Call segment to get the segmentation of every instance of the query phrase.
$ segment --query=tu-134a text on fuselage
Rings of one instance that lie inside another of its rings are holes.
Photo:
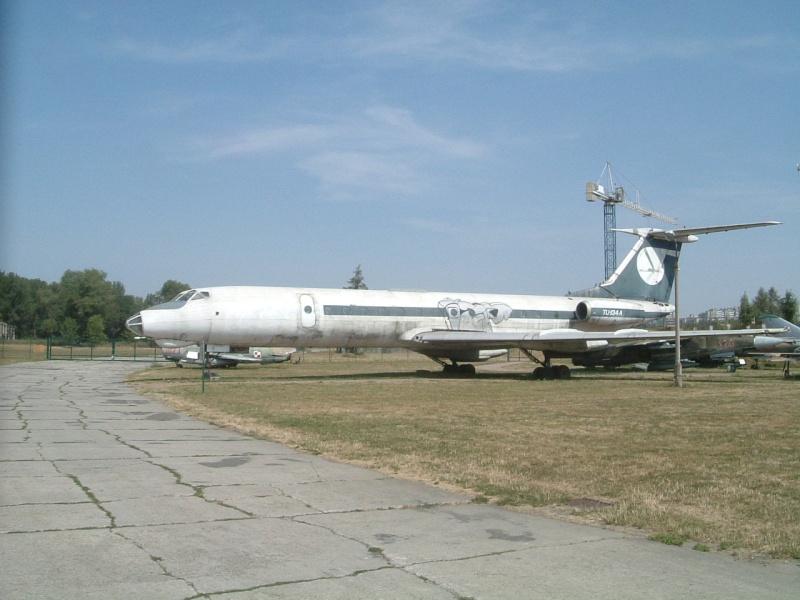
[[[511,348],[519,348],[540,365],[534,372],[534,378],[569,378],[569,367],[551,364],[552,355],[573,356],[613,345],[658,344],[670,339],[670,332],[652,332],[639,328],[646,323],[673,314],[674,306],[669,303],[678,258],[683,243],[696,241],[701,234],[778,224],[774,221],[733,225],[672,230],[646,229],[620,230],[637,236],[634,245],[609,279],[598,286],[563,296],[503,295],[499,294],[272,287],[203,287],[185,291],[173,300],[144,310],[128,319],[126,325],[134,334],[151,338],[236,347],[269,346],[306,348],[321,347],[405,348],[425,355],[442,364],[446,372],[474,373],[473,363],[506,353]],[[684,336],[753,335],[757,330],[688,332]],[[534,358],[533,351],[542,352],[544,359]]]

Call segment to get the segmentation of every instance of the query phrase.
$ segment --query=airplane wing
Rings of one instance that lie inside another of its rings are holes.
[[[800,361],[800,352],[787,352],[783,353],[777,352],[748,352],[747,356],[761,360],[767,360],[771,362],[783,362],[787,361],[794,362]]]
[[[213,355],[221,359],[243,363],[264,364],[286,362],[291,358],[291,352],[282,354],[261,353],[259,350],[252,354],[236,353],[215,353]]]
[[[609,346],[615,346],[672,342],[676,338],[673,331],[652,331],[640,329],[624,329],[613,332],[588,332],[572,329],[552,329],[533,333],[516,333],[508,332],[436,330],[417,332],[411,339],[415,343],[433,350],[440,348],[467,350],[476,350],[505,349],[515,347],[536,351],[587,352]],[[766,332],[777,332],[773,329],[743,329],[739,330],[714,330],[681,332],[681,339],[724,336],[729,337],[762,335]]]
[[[261,359],[241,353],[216,353],[212,354],[220,359],[234,361],[242,363],[260,363]]]

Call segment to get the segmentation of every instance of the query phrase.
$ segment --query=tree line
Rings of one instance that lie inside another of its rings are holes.
[[[142,298],[126,294],[124,286],[120,282],[108,281],[106,273],[96,268],[82,271],[66,270],[59,282],[47,283],[38,279],[28,279],[12,273],[0,272],[0,320],[16,328],[16,338],[39,338],[56,337],[102,339],[116,339],[132,336],[124,327],[127,318],[142,309],[171,299],[192,286],[175,280],[167,280],[159,290]],[[746,292],[740,300],[740,324],[745,327],[755,323],[760,315],[774,314],[794,323],[798,316],[798,298],[788,289],[782,297],[775,288],[766,289],[760,288],[751,302]],[[353,289],[367,289],[360,264],[346,287]]]
[[[755,323],[760,316],[767,315],[775,315],[795,324],[799,311],[797,296],[788,289],[782,297],[773,286],[768,291],[762,287],[751,302],[746,292],[741,296],[739,314],[740,323],[745,327]]]
[[[15,328],[16,338],[44,338],[53,337],[103,339],[116,339],[133,335],[124,327],[126,319],[143,308],[170,300],[180,292],[190,288],[187,284],[172,280],[165,282],[160,290],[142,298],[127,294],[122,283],[108,280],[106,272],[96,269],[88,269],[81,271],[67,270],[58,282],[48,283],[42,280],[25,278],[13,273],[0,272],[0,320]]]

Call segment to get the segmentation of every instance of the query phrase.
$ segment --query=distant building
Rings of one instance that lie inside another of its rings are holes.
[[[739,317],[739,311],[738,307],[733,307],[729,308],[715,308],[709,309],[699,314],[695,314],[681,317],[681,327],[692,329],[705,329],[714,328],[721,329],[726,327],[730,327],[731,321],[737,321]],[[666,318],[666,325],[671,328],[675,326],[674,315]]]
[[[4,322],[0,322],[0,339],[9,339],[11,340],[16,339],[16,327],[8,324]]]
[[[729,308],[713,308],[708,310],[701,314],[701,318],[708,323],[713,323],[728,322],[738,320],[739,316],[739,310],[736,306]]]

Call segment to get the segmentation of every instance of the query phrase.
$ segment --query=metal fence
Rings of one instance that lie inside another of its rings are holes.
[[[0,339],[0,360],[4,360],[13,362],[18,361],[29,361],[44,360],[46,357],[47,341],[40,339],[28,339],[22,340]]]
[[[45,353],[48,360],[124,360],[157,362],[165,360],[161,350],[152,340],[128,339],[105,340],[101,341],[82,339],[49,338],[46,343]]]

